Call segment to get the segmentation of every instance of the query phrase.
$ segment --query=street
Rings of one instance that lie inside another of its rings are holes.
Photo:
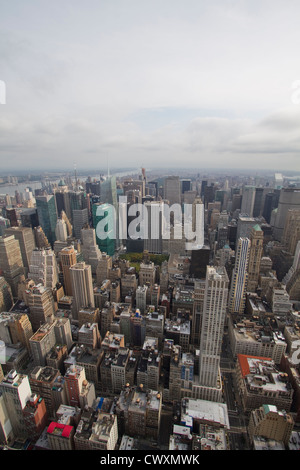
[[[247,431],[247,418],[244,414],[242,406],[239,399],[239,395],[236,384],[235,371],[235,362],[232,356],[228,339],[228,335],[225,331],[222,347],[221,360],[221,370],[224,400],[227,405],[230,425],[229,436],[230,440],[229,444],[230,446],[230,450],[246,450],[250,449]]]

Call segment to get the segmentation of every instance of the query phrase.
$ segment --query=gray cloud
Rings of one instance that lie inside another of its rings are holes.
[[[300,107],[291,103],[291,85],[300,75],[298,56],[300,3],[290,0],[288,9],[283,1],[217,1],[189,0],[188,4],[178,0],[152,1],[134,0],[109,2],[90,0],[84,4],[80,1],[43,3],[17,1],[3,5],[0,21],[1,80],[5,80],[7,87],[7,105],[0,105],[0,156],[2,169],[11,164],[32,166],[72,165],[75,159],[78,166],[99,166],[98,154],[116,166],[138,165],[148,159],[153,165],[202,165],[207,161],[212,164],[251,167],[268,167],[271,155],[278,155],[277,165],[281,164],[279,157],[289,156],[284,163],[298,170]]]

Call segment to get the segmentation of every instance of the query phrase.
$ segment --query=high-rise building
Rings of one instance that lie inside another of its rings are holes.
[[[151,437],[157,439],[159,434],[161,418],[162,398],[161,394],[153,390],[147,390],[141,385],[137,387],[126,387],[121,393],[116,408],[116,412],[121,432],[131,435],[136,435],[144,437]]]
[[[158,349],[158,343],[156,338],[147,337],[143,345],[137,368],[137,383],[142,384],[145,389],[159,390],[159,382],[161,370],[161,355]]]
[[[37,284],[41,284],[46,287],[53,289],[59,281],[58,274],[58,270],[56,258],[54,251],[49,247],[45,249],[34,249],[32,253],[28,276],[31,279]]]
[[[57,211],[56,206],[55,199],[54,195],[48,195],[44,196],[36,196],[36,205],[38,213],[39,222],[50,244],[53,244],[56,238],[55,233],[56,224],[57,220]]]
[[[112,266],[112,260],[111,256],[110,256],[105,253],[101,253],[101,256],[98,262],[96,273],[96,275],[97,283],[100,287],[102,283],[108,279],[109,279],[109,271],[111,270]]]
[[[28,435],[32,440],[36,441],[39,437],[45,428],[48,422],[48,418],[47,413],[45,402],[43,398],[33,393],[27,401],[25,406],[23,409],[24,420]]]
[[[297,244],[300,238],[300,209],[289,209],[286,218],[282,238],[282,243],[287,251],[293,255],[294,255],[296,250]]]
[[[73,230],[74,236],[76,239],[80,239],[82,230],[85,225],[88,224],[89,220],[88,209],[86,208],[82,208],[84,209],[74,209],[73,212]]]
[[[95,323],[99,324],[100,320],[100,315],[99,308],[81,308],[78,313],[78,324],[79,328],[84,324],[88,323],[92,324]]]
[[[49,442],[51,450],[72,450],[75,448],[74,443],[74,438],[75,430],[74,426],[69,425],[55,422],[51,422],[47,429],[47,438]]]
[[[185,179],[181,180],[181,189],[182,193],[185,193],[187,191],[191,191],[192,187],[192,184],[191,179]]]
[[[164,179],[164,199],[168,201],[170,205],[177,204],[181,204],[181,191],[180,180],[178,176],[170,176]]]
[[[181,365],[182,367],[181,358],[181,348],[179,345],[175,345],[172,340],[166,339],[165,342],[165,347],[164,354],[165,356],[166,346],[170,350],[166,352],[170,356],[169,375],[169,400],[176,401],[180,400],[181,396]]]
[[[65,345],[67,346],[67,350],[69,351],[73,343],[71,327],[70,319],[67,317],[61,317],[57,316],[55,317],[54,326],[54,330],[55,334],[56,342],[59,345]]]
[[[46,323],[50,323],[54,320],[55,309],[54,300],[51,289],[43,286],[43,285],[32,286],[29,291],[27,295],[29,311],[29,317],[33,330],[36,331],[42,324]]]
[[[63,211],[68,212],[71,216],[70,211],[69,202],[68,191],[64,188],[59,186],[59,190],[55,190],[55,198],[57,209],[58,216],[61,217],[61,212]]]
[[[115,450],[118,439],[118,432],[117,417],[111,413],[103,412],[102,408],[96,412],[87,411],[82,414],[81,419],[76,429],[76,432],[74,438],[75,446],[75,450]],[[102,406],[104,400],[101,397],[100,401]]]
[[[66,241],[67,239],[68,234],[67,233],[67,226],[65,221],[61,218],[60,217],[57,221],[55,230],[56,238],[57,241]]]
[[[28,437],[26,425],[23,413],[25,407],[32,394],[29,381],[27,375],[17,373],[17,370],[11,370],[0,383],[0,395],[2,394],[5,406],[8,412],[10,423],[15,438],[20,437],[26,438]]]
[[[3,236],[4,235],[6,230],[9,226],[9,221],[8,219],[1,216],[0,217],[0,236]]]
[[[13,305],[13,298],[11,288],[5,278],[1,276],[0,279],[0,312],[9,311]]]
[[[90,323],[88,322],[83,324],[80,328],[78,332],[78,344],[82,344],[91,349],[101,348],[100,347],[101,339],[98,326],[98,323]]]
[[[206,283],[205,278],[200,280],[196,280],[194,286],[194,293],[193,306],[191,327],[191,344],[195,346],[199,347],[200,343],[201,328],[202,320],[202,316],[204,300],[205,287]]]
[[[259,276],[260,272],[260,264],[263,253],[263,246],[264,236],[263,232],[258,224],[253,227],[250,237],[250,242],[251,242],[249,254],[248,273],[248,281],[247,290],[254,293],[258,285]]]
[[[164,203],[161,201],[155,201],[151,202],[145,202],[144,207],[146,212],[147,222],[147,229],[145,234],[144,245],[144,250],[146,250],[150,253],[154,253],[158,254],[162,253],[162,239],[165,225],[164,222],[164,216],[163,212],[164,208]]]
[[[253,217],[259,217],[261,214],[262,216],[263,205],[265,198],[266,191],[268,191],[268,189],[261,187],[256,187],[255,190],[255,196],[253,210]]]
[[[24,208],[20,210],[21,225],[24,227],[29,227],[33,229],[39,225],[39,222],[36,208]],[[13,226],[17,226],[15,223]]]
[[[201,330],[199,362],[199,384],[202,386],[215,388],[217,385],[219,374],[221,348],[223,337],[226,313],[229,280],[225,268],[219,267],[208,266],[206,276]]]
[[[262,215],[265,219],[268,224],[269,222],[270,224],[272,211],[278,207],[280,192],[279,190],[275,190],[274,192],[270,192],[265,195],[264,203],[263,208]]]
[[[10,208],[6,208],[6,216],[9,222],[10,227],[17,227],[19,226],[17,216],[16,209]]]
[[[273,233],[275,240],[281,241],[285,225],[286,218],[288,213],[288,210],[293,209],[300,209],[300,193],[299,189],[291,188],[282,188],[280,191],[280,195],[279,199],[277,212],[275,218],[274,224]]]
[[[60,216],[61,219],[65,222],[67,231],[67,237],[72,237],[73,233],[73,230],[72,225],[65,211],[61,211]]]
[[[78,311],[83,307],[95,307],[94,302],[93,287],[91,267],[90,265],[85,264],[85,262],[81,262],[74,265],[70,268],[71,281],[73,294],[73,298],[75,305],[74,313],[76,318],[78,317]]]
[[[256,189],[254,186],[244,186],[242,196],[241,213],[247,215],[252,218],[253,214],[253,213]]]
[[[256,436],[264,437],[265,438],[283,442],[285,446],[288,444],[294,427],[294,421],[291,414],[287,413],[284,409],[283,411],[278,410],[277,406],[265,404],[257,409],[251,411],[248,428],[249,435],[251,440]]]
[[[136,298],[136,308],[140,310],[142,314],[145,312],[147,304],[147,293],[148,287],[145,285],[139,285],[137,288],[135,296]]]
[[[96,232],[96,239],[99,249],[109,255],[113,256],[115,252],[117,233],[117,226],[116,224],[117,220],[115,208],[112,204],[104,203],[98,203],[92,205],[93,226]]]
[[[160,351],[163,343],[164,327],[164,314],[159,312],[157,308],[154,312],[154,309],[152,309],[147,313],[146,320],[146,328],[145,335],[148,337],[157,339],[158,345]],[[149,387],[152,388],[156,389],[156,387]]]
[[[10,286],[12,291],[13,297],[16,298],[18,293],[17,291],[17,287],[22,275],[24,274],[24,267],[20,247],[19,241],[15,239],[14,235],[5,235],[2,237],[0,237],[0,268],[4,277]]]
[[[73,246],[63,248],[59,253],[59,256],[62,272],[63,273],[64,291],[67,296],[72,296],[73,294],[71,278],[70,269],[73,266],[77,263],[76,252]]]
[[[202,247],[201,248],[192,250],[191,254],[190,274],[193,278],[198,279],[205,279],[206,275],[206,268],[208,264],[209,266],[210,256],[210,251],[211,253],[210,246],[206,245]]]
[[[234,270],[232,275],[230,291],[229,298],[229,305],[228,305],[230,313],[243,313],[245,306],[246,293],[248,277],[248,267],[250,247],[251,241],[247,238],[239,238],[236,253],[235,265]]]
[[[65,374],[65,380],[69,406],[76,406],[84,409],[84,402],[87,398],[88,405],[91,406],[95,398],[95,392],[94,385],[90,383],[86,380],[86,376],[84,367],[76,365],[71,365],[68,369]],[[85,396],[86,392],[88,392],[88,397]]]
[[[140,263],[139,280],[139,285],[142,286],[146,285],[153,286],[155,283],[156,271],[154,263],[152,261],[144,260],[144,261]]]
[[[245,237],[249,238],[253,227],[257,224],[257,220],[254,218],[246,215],[242,215],[240,214],[238,218],[236,236],[236,245],[239,238],[245,238]]]
[[[60,377],[60,371],[47,365],[43,367],[41,366],[37,366],[30,372],[29,379],[30,385],[32,392],[43,397],[45,401],[48,417],[51,418],[55,416],[56,409],[54,397],[56,379]]]
[[[34,229],[34,234],[36,247],[41,249],[45,248],[50,247],[50,244],[48,240],[42,227],[40,226],[35,226]]]
[[[35,241],[32,229],[27,227],[11,227],[5,230],[5,234],[9,235],[13,235],[19,242],[21,253],[23,263],[24,267],[28,271],[31,260],[32,252],[35,248]]]
[[[29,340],[31,352],[33,360],[35,366],[46,366],[46,356],[55,345],[56,344],[56,340],[54,328],[54,323],[44,323],[33,335]]]
[[[274,405],[279,409],[290,413],[294,391],[289,380],[288,374],[281,372],[273,360],[268,357],[262,357],[239,354],[237,355],[236,372],[237,386],[239,390],[242,405],[245,412],[248,413],[266,404],[270,406]]]
[[[96,274],[98,264],[101,258],[101,252],[97,244],[96,240],[96,236],[95,229],[90,227],[84,227],[81,231],[81,236],[82,244],[81,251],[83,256],[83,260],[88,264],[91,265],[92,274]]]
[[[29,340],[33,334],[32,327],[27,314],[10,312],[2,312],[0,315],[0,321],[3,326],[2,329],[3,341],[5,337],[8,343],[13,344],[21,343],[29,352],[30,348]]]

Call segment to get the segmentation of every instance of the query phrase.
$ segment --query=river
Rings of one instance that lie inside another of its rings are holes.
[[[43,186],[41,181],[33,181],[26,183],[10,184],[0,185],[0,195],[4,195],[8,194],[10,196],[15,196],[15,191],[19,191],[17,192],[22,193],[26,190],[25,189],[29,187],[33,190],[33,195],[35,189],[39,189]],[[130,170],[123,172],[113,173],[111,176],[121,177],[126,176],[130,176],[138,173],[138,170]],[[55,179],[48,178],[47,180],[51,183],[58,183],[64,177]],[[100,174],[92,174],[90,178],[99,180]],[[78,175],[78,180],[86,181],[87,177],[86,175],[82,176]],[[73,181],[76,178],[72,177]]]

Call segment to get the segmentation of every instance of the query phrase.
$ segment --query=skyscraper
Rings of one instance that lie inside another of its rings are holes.
[[[109,203],[98,203],[92,205],[93,226],[96,232],[96,239],[99,249],[103,252],[111,256],[113,256],[115,252],[116,240],[116,233],[117,229],[116,225],[117,217],[115,217],[116,213],[114,209],[114,206]]]
[[[58,218],[60,219],[57,219],[56,227],[55,231],[56,235],[56,240],[61,241],[66,241],[67,239],[67,228],[66,223],[62,218]]]
[[[155,201],[151,202],[145,202],[144,206],[146,210],[147,223],[147,227],[146,236],[144,240],[144,250],[146,250],[150,253],[154,253],[158,254],[162,253],[162,239],[164,228],[164,217],[163,213],[164,203],[161,201]]]
[[[15,370],[11,370],[5,377],[0,384],[0,395],[2,395],[4,399],[4,403],[8,413],[11,427],[13,431],[14,437],[28,437],[26,425],[24,418],[23,411],[26,405],[26,403],[32,394],[30,384],[27,376],[19,373]]]
[[[239,238],[236,251],[235,267],[232,275],[230,291],[229,298],[229,313],[243,313],[245,306],[246,291],[248,278],[248,267],[250,247],[251,243],[248,238]]]
[[[246,214],[250,217],[254,216],[253,215],[253,211],[255,198],[255,187],[253,186],[245,186],[243,189],[241,211],[242,214]]]
[[[81,230],[81,234],[82,246],[81,250],[83,257],[83,259],[86,263],[91,265],[93,275],[96,274],[98,264],[101,258],[101,252],[96,242],[96,236],[95,229],[90,227],[86,227]]]
[[[80,239],[82,230],[85,225],[88,224],[89,220],[88,209],[86,208],[82,208],[84,209],[74,209],[72,215],[73,213],[73,230],[74,236],[76,239]]]
[[[21,253],[23,264],[25,269],[28,270],[31,259],[32,252],[35,247],[35,241],[32,229],[28,227],[10,227],[5,230],[5,234],[9,235],[13,235],[19,242]]]
[[[177,203],[177,204],[181,204],[181,189],[180,180],[178,176],[170,176],[164,179],[164,199],[168,200],[170,204],[171,205]]]
[[[280,193],[277,212],[276,214],[274,224],[273,233],[275,240],[281,241],[284,229],[286,219],[289,209],[300,209],[300,193],[299,189],[291,188],[284,188],[280,190]]]
[[[70,269],[71,280],[72,286],[74,304],[74,315],[77,320],[78,316],[79,308],[86,307],[94,307],[94,301],[93,288],[91,266],[84,263],[83,261],[72,266]]]
[[[44,287],[54,288],[58,282],[58,269],[55,255],[54,251],[50,247],[45,249],[34,249],[32,253],[28,276],[31,279],[37,284],[41,283]]]
[[[12,291],[13,297],[16,298],[18,293],[17,288],[19,282],[24,272],[24,268],[21,253],[19,242],[13,235],[8,235],[6,236],[0,237],[0,265],[2,273],[6,280],[10,286]]]
[[[199,368],[199,385],[207,387],[216,387],[219,374],[220,355],[224,329],[228,294],[228,287],[229,281],[227,273],[224,267],[219,267],[207,266],[203,307],[200,343]]]
[[[39,222],[44,231],[45,234],[50,244],[53,244],[56,238],[55,233],[56,224],[57,220],[57,212],[55,199],[54,195],[49,195],[45,196],[36,196],[36,205],[38,213]]]
[[[62,249],[59,253],[59,257],[63,274],[64,284],[64,291],[67,296],[71,296],[73,295],[71,279],[70,270],[71,267],[75,265],[77,261],[76,258],[76,252],[73,246],[69,246]]]
[[[279,198],[280,192],[279,190],[275,190],[274,192],[270,192],[265,195],[264,203],[263,208],[262,215],[265,219],[267,223],[270,223],[272,211],[276,208],[278,207]]]
[[[100,185],[100,202],[110,204],[117,208],[117,195],[116,180],[115,176],[108,176]]]
[[[27,295],[28,301],[28,305],[30,310],[29,317],[32,327],[34,331],[38,329],[41,325],[47,322],[50,323],[54,320],[55,309],[54,300],[51,289],[43,286],[39,285],[31,288]]]
[[[263,252],[263,242],[264,236],[263,232],[257,223],[253,228],[250,237],[251,244],[249,253],[248,274],[248,283],[247,290],[254,293],[258,285],[258,281],[260,272],[260,265],[261,259]]]
[[[13,298],[11,288],[8,283],[4,277],[0,276],[0,312],[4,311],[8,312],[11,308],[13,305]]]
[[[297,244],[300,238],[300,209],[291,209],[287,212],[282,239],[282,243],[289,253],[294,255],[296,250]]]

